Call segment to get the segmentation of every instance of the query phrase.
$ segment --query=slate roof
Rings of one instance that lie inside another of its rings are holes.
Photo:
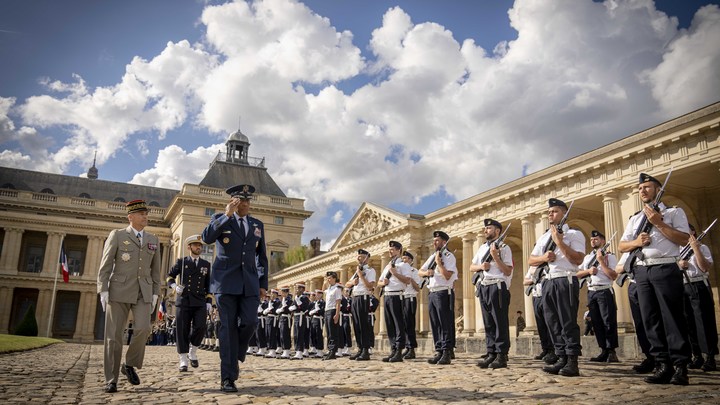
[[[249,165],[225,162],[217,159],[212,165],[204,177],[199,184],[204,186],[225,189],[234,185],[243,184],[252,184],[256,189],[256,193],[266,195],[286,197],[284,193],[268,173],[266,168]]]

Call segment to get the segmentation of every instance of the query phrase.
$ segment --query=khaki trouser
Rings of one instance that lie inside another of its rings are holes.
[[[105,315],[104,364],[104,372],[106,383],[117,383],[122,357],[123,340],[122,336],[125,325],[127,325],[129,312],[133,311],[133,337],[127,351],[125,365],[137,368],[142,368],[147,339],[151,332],[150,319],[152,308],[150,303],[145,303],[142,299],[142,294],[138,294],[138,301],[134,304],[109,301],[107,307]]]

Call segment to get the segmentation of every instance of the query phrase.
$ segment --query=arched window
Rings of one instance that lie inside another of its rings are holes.
[[[14,190],[15,188],[13,184],[9,183],[4,183],[6,184],[3,184],[1,188],[8,189],[12,189]]]
[[[82,193],[78,196],[81,198],[92,199],[92,197],[87,193]]]
[[[53,194],[54,194],[54,191],[52,189],[48,188],[45,188],[41,190],[40,193]]]
[[[152,201],[147,205],[151,206],[158,207],[160,206],[158,202],[154,201]]]
[[[117,197],[112,201],[117,202],[124,202],[122,203],[126,202],[124,198],[120,197]]]

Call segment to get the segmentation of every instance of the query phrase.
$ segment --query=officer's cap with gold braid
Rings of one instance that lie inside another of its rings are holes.
[[[647,182],[653,182],[662,187],[662,183],[654,177],[648,174],[644,173],[640,173],[639,178],[639,183],[637,184],[641,184]]]
[[[148,211],[146,204],[147,203],[143,200],[137,199],[139,200],[133,200],[129,202],[126,203],[126,205],[127,213],[130,214],[136,212]]]
[[[255,187],[251,185],[247,184],[243,184],[241,185],[237,185],[226,189],[226,193],[230,195],[231,197],[235,197],[243,199],[251,199],[253,194],[255,191]]]
[[[445,241],[449,241],[449,235],[442,231],[433,231],[433,237],[438,237],[444,240]]]
[[[191,245],[189,244],[196,243],[203,244],[202,238],[200,234],[194,234],[196,235],[192,235],[187,238],[186,237],[185,244],[187,245]]]

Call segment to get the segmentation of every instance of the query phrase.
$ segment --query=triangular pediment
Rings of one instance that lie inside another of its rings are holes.
[[[393,210],[377,205],[371,203],[365,202],[359,208],[349,222],[330,250],[335,250],[358,242],[396,227],[405,225],[409,222],[407,216]]]

